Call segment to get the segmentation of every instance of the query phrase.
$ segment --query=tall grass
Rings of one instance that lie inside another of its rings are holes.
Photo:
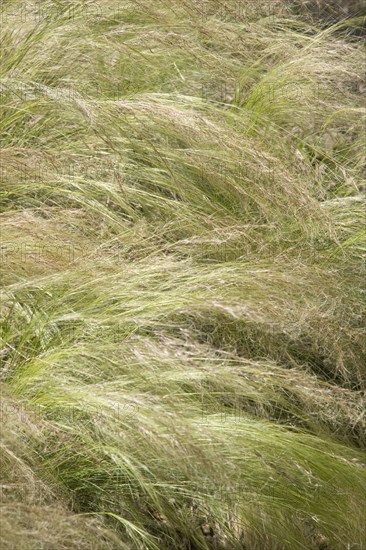
[[[1,61],[1,332],[1,525],[2,549],[135,549],[360,550],[365,548],[365,389],[364,288],[365,89],[362,9],[355,2],[345,22],[336,5],[320,9],[321,3],[269,2],[122,1],[25,3],[17,1],[2,2]]]

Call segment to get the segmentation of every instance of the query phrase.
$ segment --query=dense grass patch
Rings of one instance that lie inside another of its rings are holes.
[[[1,282],[1,533],[3,549],[133,549],[360,550],[365,548],[366,474],[365,451],[365,233],[364,229],[365,141],[364,8],[352,1],[346,14],[337,2],[196,2],[189,0],[62,2],[2,2],[0,77]]]

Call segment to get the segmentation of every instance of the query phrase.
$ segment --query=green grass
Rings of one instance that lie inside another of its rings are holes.
[[[8,550],[113,549],[361,550],[365,548],[366,475],[365,446],[365,233],[364,229],[365,137],[363,11],[354,1],[346,22],[336,3],[298,2],[258,2],[238,11],[238,2],[148,1],[101,2],[43,1],[41,15],[33,3],[3,2],[0,69],[1,284],[1,547]]]

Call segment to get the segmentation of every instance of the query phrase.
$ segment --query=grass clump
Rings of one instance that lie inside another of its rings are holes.
[[[364,257],[365,79],[362,73],[365,53],[358,8],[342,21],[335,4],[314,15],[315,3],[277,2],[257,2],[255,9],[238,9],[238,2],[123,1],[22,3],[17,1],[3,2],[1,69],[1,339],[2,429],[1,534],[4,549],[135,549],[362,550],[365,546],[365,420]]]

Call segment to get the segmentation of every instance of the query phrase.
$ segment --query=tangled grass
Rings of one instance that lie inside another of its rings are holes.
[[[337,3],[264,1],[254,3],[182,0],[73,2],[2,2],[1,61],[1,343],[1,547],[8,550],[115,549],[362,550],[365,546],[365,391],[364,288],[365,90],[362,5],[352,1],[345,21]]]

